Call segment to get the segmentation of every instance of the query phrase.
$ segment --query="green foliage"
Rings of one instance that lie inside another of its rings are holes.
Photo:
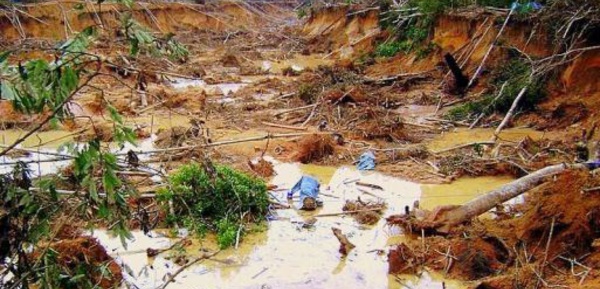
[[[0,287],[15,288],[28,288],[28,284],[35,284],[42,288],[94,288],[97,284],[92,284],[86,274],[92,270],[110,273],[104,266],[90,268],[87,262],[66,268],[57,264],[56,253],[45,245],[52,243],[56,232],[51,232],[58,216],[77,216],[90,225],[97,223],[104,224],[124,242],[132,236],[127,225],[131,215],[126,199],[132,192],[116,173],[119,169],[116,156],[97,140],[92,140],[83,147],[67,146],[68,151],[75,157],[73,163],[73,184],[77,193],[66,197],[59,197],[54,180],[48,178],[35,183],[39,189],[30,190],[32,181],[26,164],[17,164],[12,174],[0,175],[0,259],[7,270],[0,272]],[[52,111],[52,119],[46,122],[54,125],[70,114],[66,105],[78,90],[88,85],[89,80],[97,76],[104,60],[99,56],[87,51],[95,39],[97,31],[92,26],[53,47],[55,59],[51,61],[44,59],[33,59],[9,65],[8,60],[13,51],[0,52],[0,96],[11,101],[15,108],[29,114]],[[233,220],[241,219],[235,213],[237,209],[252,213],[252,216],[263,216],[266,209],[266,186],[252,186],[244,179],[227,170],[223,170],[219,173],[236,180],[230,187],[218,182],[213,184],[222,191],[235,191],[236,200],[227,200],[227,204],[233,204],[225,215],[232,218],[220,218],[214,220],[224,220],[217,226],[223,233],[219,236],[221,244],[230,244],[233,228],[239,228]],[[131,18],[124,17],[123,22],[126,39],[130,46],[130,54],[168,55],[172,60],[185,61],[190,52],[171,35],[159,39]],[[122,147],[126,142],[135,143],[133,130],[125,126],[123,118],[114,107],[107,103],[109,117],[114,127],[114,139]],[[248,188],[263,194],[250,200],[244,194]],[[130,8],[133,0],[119,0]],[[203,227],[213,229],[216,225],[197,225],[199,230]],[[197,213],[187,219],[193,223],[197,223],[193,217],[202,215]],[[179,217],[169,216],[172,222],[179,222]],[[39,254],[24,252],[31,247]],[[244,205],[236,206],[236,201],[245,201]]]
[[[85,202],[89,207],[97,208],[96,212],[96,216],[107,223],[115,225],[110,228],[114,234],[120,237],[125,247],[125,240],[131,238],[131,234],[126,225],[130,212],[126,199],[131,192],[124,186],[116,173],[118,169],[117,160],[114,154],[104,152],[101,148],[99,140],[92,140],[82,150],[75,151],[76,157],[74,161],[74,175],[77,182],[86,193]]]
[[[502,95],[494,106],[494,110],[500,112],[507,112],[512,103],[523,87],[528,86],[528,88],[525,94],[519,103],[519,107],[521,110],[528,111],[535,109],[535,105],[546,96],[547,92],[545,88],[545,82],[541,80],[534,80],[530,79],[531,69],[530,65],[523,60],[518,58],[514,58],[492,72],[492,84],[500,88],[505,81],[507,84]]]
[[[513,2],[516,2],[513,0],[477,0],[477,4],[480,6],[486,6],[502,8],[509,8]],[[525,2],[523,1],[515,1],[518,2]]]
[[[226,248],[231,246],[235,244],[239,225],[238,224],[227,219],[222,219],[217,222],[217,241],[220,248]]]
[[[296,9],[297,18],[300,19],[301,19],[307,16],[308,14],[306,10],[307,9],[301,8],[297,10]]]
[[[200,235],[204,234],[208,229],[216,232],[220,247],[226,247],[234,243],[237,233],[244,220],[262,221],[267,212],[268,202],[266,185],[263,181],[249,176],[226,166],[218,165],[213,168],[200,165],[201,164],[193,163],[182,167],[169,177],[169,188],[159,191],[158,200],[168,208],[168,202],[172,203],[173,210],[167,218],[167,222],[184,226]],[[210,173],[214,169],[214,175]]]
[[[130,13],[125,13],[121,19],[121,25],[126,38],[130,44],[130,56],[136,56],[140,53],[145,53],[155,57],[166,55],[172,60],[183,62],[187,61],[189,54],[187,48],[175,39],[173,34],[166,35],[165,39],[158,39],[145,27],[133,19]]]
[[[389,41],[380,45],[376,51],[376,55],[383,57],[388,57],[393,56],[400,52],[407,53],[412,52],[416,52],[418,57],[421,58],[429,54],[434,47],[425,43],[429,37],[434,25],[436,17],[449,9],[464,7],[474,4],[482,6],[491,6],[505,8],[510,6],[513,0],[479,0],[475,1],[467,0],[408,0],[407,4],[398,9],[390,9],[391,1],[380,1],[380,10],[385,12],[381,14],[380,26],[391,31],[391,35],[395,36],[395,41]]]
[[[526,111],[534,110],[536,106],[547,94],[545,82],[543,79],[530,79],[531,67],[523,60],[518,58],[514,58],[505,63],[505,64],[494,70],[491,76],[490,84],[498,89],[489,94],[484,95],[480,100],[472,101],[454,108],[447,113],[446,117],[452,120],[459,120],[472,119],[482,113],[486,115],[493,113],[497,113],[504,114],[509,110],[513,102],[523,87],[529,87],[519,102],[519,110]],[[497,96],[505,82],[505,87],[501,94],[498,98]]]
[[[408,41],[401,41],[403,42],[395,41],[394,41],[386,43],[382,43],[376,47],[375,54],[380,57],[392,57],[394,56],[400,52],[408,52],[412,49],[412,44]]]

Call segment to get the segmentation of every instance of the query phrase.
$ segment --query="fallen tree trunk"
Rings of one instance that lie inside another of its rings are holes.
[[[438,207],[421,221],[424,228],[429,229],[434,229],[437,233],[448,234],[451,228],[469,221],[473,218],[478,216],[488,211],[496,206],[520,195],[538,185],[547,177],[559,174],[568,169],[587,169],[586,164],[558,164],[541,169],[526,176],[516,180],[486,194],[476,198],[466,204],[459,206],[442,206]]]

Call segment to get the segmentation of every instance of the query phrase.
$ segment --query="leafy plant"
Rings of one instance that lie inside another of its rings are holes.
[[[116,155],[110,152],[108,145],[103,145],[96,138],[80,148],[70,144],[67,149],[74,157],[72,179],[75,193],[66,197],[59,197],[56,188],[56,183],[49,179],[38,182],[34,191],[27,164],[21,163],[16,165],[12,173],[0,176],[0,257],[2,269],[0,273],[0,287],[15,288],[28,288],[31,283],[41,288],[93,288],[98,285],[86,275],[92,270],[106,272],[106,268],[83,263],[67,268],[58,264],[56,252],[50,248],[66,220],[70,220],[75,216],[89,225],[100,222],[105,225],[124,241],[132,236],[127,225],[131,215],[126,198],[133,193],[117,175],[118,166]],[[104,58],[89,52],[88,48],[96,38],[97,31],[90,26],[68,40],[57,44],[52,50],[55,60],[37,59],[10,64],[8,60],[13,51],[0,52],[0,94],[2,98],[10,100],[16,109],[27,114],[45,114],[44,119],[22,137],[0,152],[1,157],[48,123],[55,123],[69,117],[70,113],[67,105],[81,89],[100,89],[89,84],[100,74]],[[170,35],[165,39],[157,39],[147,30],[131,18],[125,18],[123,23],[134,57],[142,49],[148,49],[156,55],[166,55],[178,60],[185,60],[189,52]],[[135,143],[135,136],[132,129],[128,128],[116,108],[106,102],[114,130],[114,140],[122,147],[126,142]],[[132,0],[122,0],[126,5],[133,4]]]
[[[169,177],[169,187],[160,191],[158,195],[159,201],[165,206],[172,209],[167,218],[170,225],[182,225],[202,236],[208,230],[216,232],[219,245],[223,248],[232,245],[236,240],[238,230],[248,221],[261,222],[267,213],[268,201],[266,185],[262,180],[254,178],[226,166],[218,165],[192,163],[181,167]]]
[[[547,94],[546,87],[544,79],[531,79],[531,67],[523,60],[519,58],[513,58],[501,66],[495,69],[491,76],[490,84],[498,89],[489,94],[484,95],[481,99],[461,105],[452,109],[447,113],[446,117],[452,120],[458,120],[473,119],[480,114],[487,115],[495,112],[503,114],[509,110],[514,100],[520,92],[523,87],[527,86],[528,88],[519,103],[519,109],[522,111],[529,111],[534,110],[536,106]],[[503,90],[500,96],[500,90]],[[500,88],[504,85],[504,89]]]
[[[187,48],[180,43],[174,38],[174,34],[167,34],[165,38],[163,39],[156,38],[148,29],[133,19],[130,13],[125,13],[121,19],[121,24],[124,34],[130,45],[130,56],[136,56],[141,52],[146,53],[154,57],[162,55],[166,55],[172,60],[183,62],[187,61],[189,54]]]
[[[297,18],[300,19],[301,19],[307,16],[308,14],[306,10],[307,9],[301,8],[297,10],[296,9]]]

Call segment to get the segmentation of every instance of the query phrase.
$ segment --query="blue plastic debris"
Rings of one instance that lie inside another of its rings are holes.
[[[514,1],[511,6],[511,10],[518,11],[516,12],[526,13],[532,11],[536,11],[542,9],[543,7],[539,2],[533,1],[532,1],[522,4],[517,1]]]
[[[594,160],[596,161],[592,161],[586,162],[586,164],[588,168],[588,169],[593,170],[599,168],[600,168],[600,160]]]
[[[375,156],[372,151],[365,151],[359,158],[357,165],[357,169],[360,170],[374,170],[375,168]]]
[[[308,176],[302,176],[302,177],[287,194],[287,199],[292,199],[294,194],[299,191],[300,198],[299,202],[297,206],[299,209],[312,210],[316,209],[316,206],[320,206],[322,203],[318,197],[319,192],[320,188],[320,184],[315,178]]]

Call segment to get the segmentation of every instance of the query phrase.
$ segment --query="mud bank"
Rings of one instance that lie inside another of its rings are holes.
[[[24,38],[63,39],[90,26],[100,26],[110,30],[117,28],[123,13],[131,12],[133,18],[137,21],[146,26],[162,33],[175,32],[180,33],[188,31],[212,31],[216,32],[228,30],[256,28],[266,17],[281,17],[291,12],[285,8],[292,4],[280,2],[276,4],[262,3],[248,3],[240,1],[222,1],[217,3],[204,5],[187,3],[153,3],[137,2],[129,9],[123,5],[111,3],[104,3],[100,5],[67,1],[57,1],[24,6],[16,14],[20,24],[11,22],[13,15],[6,11],[0,12],[0,33],[5,41],[10,41]]]
[[[464,72],[469,76],[474,74],[502,26],[499,20],[507,15],[500,13],[481,10],[456,11],[437,16],[429,38],[435,49],[427,57],[420,57],[414,53],[408,54],[401,53],[390,59],[381,59],[365,69],[366,74],[373,77],[383,77],[405,73],[416,73],[436,70],[444,62],[443,55],[451,52],[455,57],[469,55],[461,60]],[[575,60],[561,67],[557,76],[548,82],[549,95],[539,106],[539,110],[530,117],[522,117],[520,123],[547,128],[564,128],[582,120],[587,128],[595,121],[600,120],[598,115],[592,112],[600,109],[600,88],[594,80],[600,78],[600,50],[585,51]],[[302,31],[311,42],[319,43],[320,50],[335,54],[342,58],[356,59],[372,51],[375,46],[389,38],[388,32],[378,30],[379,10],[371,9],[364,10],[349,6],[318,9],[313,10]],[[504,63],[511,48],[515,48],[534,59],[543,59],[555,53],[556,48],[548,31],[533,23],[537,19],[512,19],[505,28],[500,39],[502,44],[492,51],[488,58],[478,85],[474,90],[479,91],[484,90],[484,84],[490,72]],[[572,111],[564,107],[584,107],[584,112]],[[475,37],[478,45],[474,47],[468,46]],[[554,124],[546,124],[552,117]]]
[[[342,59],[349,59],[369,52],[373,50],[375,43],[375,38],[380,33],[379,20],[379,10],[375,10],[357,13],[354,8],[342,7],[332,7],[310,12],[310,16],[302,28],[302,34],[309,39],[308,44],[308,49],[313,52],[323,52],[328,53],[328,57],[333,55]]]

